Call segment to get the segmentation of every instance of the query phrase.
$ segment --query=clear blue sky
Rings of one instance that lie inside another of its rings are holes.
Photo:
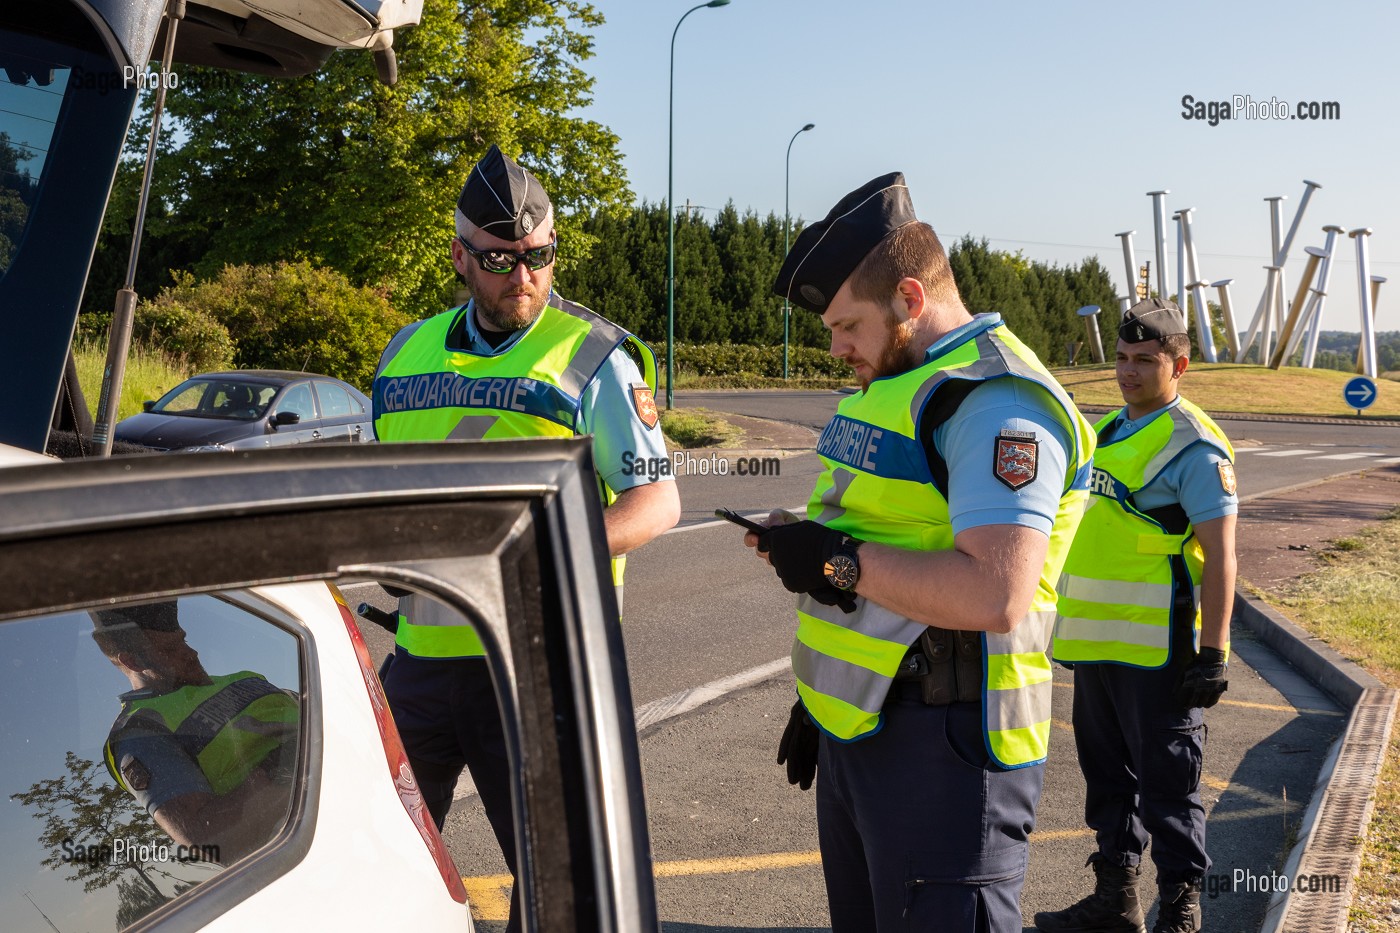
[[[1262,289],[1270,245],[1267,196],[1284,195],[1283,229],[1287,230],[1308,178],[1323,185],[1310,202],[1287,266],[1289,300],[1302,272],[1305,245],[1322,246],[1322,225],[1371,226],[1371,273],[1389,276],[1379,301],[1379,329],[1400,329],[1400,187],[1397,182],[1400,4],[1373,2],[1329,6],[1297,2],[1119,4],[1109,2],[960,4],[890,0],[732,0],[730,5],[691,13],[675,40],[675,200],[717,209],[731,199],[739,209],[783,214],[785,149],[792,134],[808,121],[817,124],[791,147],[792,216],[819,220],[844,193],[888,170],[906,173],[918,212],[947,242],[967,232],[1046,262],[1073,263],[1095,252],[1125,291],[1119,231],[1134,229],[1138,264],[1152,257],[1150,189],[1169,188],[1168,211],[1191,206],[1201,271],[1208,282],[1232,276],[1237,322],[1246,328]],[[596,0],[608,22],[596,32],[596,56],[584,66],[597,80],[589,116],[618,133],[631,186],[638,200],[663,201],[667,190],[667,73],[671,30],[693,2],[682,0]],[[1338,101],[1338,121],[1199,122],[1182,119],[1181,97],[1210,101],[1248,95],[1256,101]],[[1359,330],[1355,241],[1340,237],[1324,319],[1325,329]],[[1175,290],[1175,225],[1168,217],[1169,290]]]

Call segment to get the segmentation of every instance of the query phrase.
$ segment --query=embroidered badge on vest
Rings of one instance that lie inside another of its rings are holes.
[[[1038,442],[1032,432],[1002,431],[995,440],[993,471],[995,477],[1010,489],[1018,490],[1035,480],[1038,469]]]
[[[1236,473],[1232,462],[1227,460],[1223,460],[1218,463],[1218,468],[1222,490],[1228,495],[1233,496],[1236,494],[1237,486]]]
[[[631,389],[632,398],[639,418],[648,429],[654,428],[659,421],[659,412],[651,389],[645,384],[632,384]]]

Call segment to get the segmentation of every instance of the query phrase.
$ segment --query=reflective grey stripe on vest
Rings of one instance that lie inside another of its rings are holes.
[[[1143,647],[1167,650],[1170,646],[1170,625],[1157,625],[1125,620],[1101,620],[1063,616],[1059,618],[1058,638],[1062,644],[1067,641],[1081,641],[1099,643],[1115,642]]]
[[[799,640],[795,640],[792,655],[793,671],[798,680],[820,693],[836,698],[869,713],[878,712],[886,698],[894,674],[882,675],[868,668],[815,651]],[[849,615],[837,607],[824,606],[805,593],[798,599],[798,611],[846,629],[851,629],[867,636],[907,646],[912,645],[926,627],[922,623],[914,622],[862,597],[857,598],[858,609]]]
[[[591,329],[577,349],[564,372],[560,374],[559,387],[567,394],[576,399],[580,398],[585,388],[612,352],[629,336],[628,332],[587,308],[555,295],[559,303],[553,306],[559,311],[587,322]]]
[[[1073,403],[1057,383],[1047,383],[1043,375],[1030,366],[1008,347],[992,335],[994,331],[1006,323],[981,331],[973,340],[978,349],[979,359],[960,368],[942,370],[929,380],[915,392],[910,407],[911,420],[917,433],[922,412],[932,394],[950,379],[984,381],[1008,374],[1018,376],[1043,388],[1059,401],[1067,414],[1073,410]],[[1071,415],[1069,431],[1071,443],[1078,449],[1078,435],[1073,426],[1074,419]],[[1074,471],[1070,470],[1068,475],[1073,476]]]
[[[424,595],[411,593],[399,599],[398,606],[399,614],[415,625],[460,626],[470,626],[470,622],[460,613],[438,600]]]
[[[1082,577],[1062,572],[1058,587],[1059,594],[1063,598],[1084,602],[1129,605],[1152,609],[1168,610],[1172,607],[1175,589],[1172,584],[1109,580]]]
[[[994,732],[1027,728],[1046,722],[1051,718],[1052,680],[1048,677],[1044,682],[1005,689],[992,689],[990,684],[984,683],[984,711],[987,731]],[[1009,634],[984,633],[984,650],[988,656],[999,655],[1044,653],[1048,647],[1055,614],[1053,610],[1030,611]]]
[[[1171,436],[1161,450],[1152,457],[1143,472],[1144,487],[1150,484],[1152,480],[1188,447],[1197,442],[1203,441],[1219,448],[1219,440],[1201,424],[1194,414],[1179,404],[1167,413],[1171,418],[1173,423]],[[1221,450],[1228,456],[1228,451]]]

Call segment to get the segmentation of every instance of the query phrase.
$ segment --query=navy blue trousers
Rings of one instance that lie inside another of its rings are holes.
[[[1206,730],[1201,709],[1181,709],[1172,698],[1181,674],[1177,664],[1153,671],[1110,663],[1078,664],[1074,668],[1073,721],[1080,765],[1086,782],[1086,824],[1095,831],[1100,852],[1114,865],[1137,865],[1151,841],[1151,853],[1161,883],[1179,883],[1204,876],[1211,864],[1205,850],[1205,812],[1199,793]]]
[[[1043,781],[1043,765],[1004,771],[990,762],[982,731],[980,702],[927,707],[917,697],[917,682],[895,685],[882,729],[872,737],[844,744],[822,735],[817,782],[818,829],[833,933],[888,933],[907,930],[946,933],[1017,933],[1022,930],[1020,896],[1028,859],[1028,842]]]
[[[486,662],[483,658],[451,659],[422,659],[398,649],[382,675],[386,696],[425,802],[440,831],[452,804],[454,791],[464,767],[470,770],[489,822],[511,874],[517,874],[516,848],[511,795],[511,777],[500,713]],[[519,931],[518,885],[513,888],[508,933]]]

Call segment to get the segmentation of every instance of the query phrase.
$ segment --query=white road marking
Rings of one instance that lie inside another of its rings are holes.
[[[1285,450],[1267,452],[1260,454],[1260,456],[1271,457],[1288,457],[1322,453],[1321,451],[1313,449],[1287,449]]]
[[[635,708],[634,713],[637,731],[687,713],[732,692],[767,681],[791,669],[791,658],[784,657],[694,688],[689,688]],[[469,771],[464,770],[453,795],[454,802],[477,794]]]
[[[1309,459],[1326,460],[1350,460],[1362,458],[1379,456],[1378,452],[1354,452],[1350,453],[1334,454],[1316,457]]]
[[[1400,457],[1393,457],[1375,461],[1376,464],[1387,464],[1387,465],[1400,463]]]
[[[723,525],[739,530],[743,529],[724,519],[715,519],[689,524],[679,525],[670,529],[662,534],[671,534],[696,530]],[[769,511],[751,511],[738,513],[744,517],[754,521],[761,522],[767,519]],[[798,515],[805,515],[807,506],[805,505],[789,508],[785,510]]]

